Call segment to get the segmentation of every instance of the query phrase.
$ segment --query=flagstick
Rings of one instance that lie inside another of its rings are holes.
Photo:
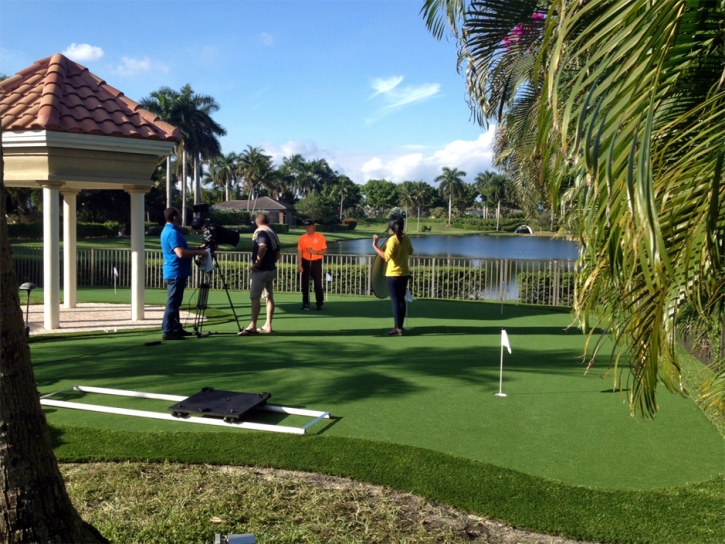
[[[502,392],[502,387],[503,365],[503,350],[504,348],[502,344],[501,346],[500,367],[500,386],[499,393],[496,393],[495,396],[504,397],[508,396]]]
[[[495,396],[504,397],[508,396],[502,392],[502,387],[503,365],[503,358],[504,346],[502,341],[501,344],[500,365],[500,386],[499,393],[496,393]]]

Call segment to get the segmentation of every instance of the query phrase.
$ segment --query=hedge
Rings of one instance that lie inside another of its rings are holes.
[[[496,231],[496,219],[494,218],[481,219],[477,218],[467,218],[462,220],[458,220],[452,223],[452,227],[465,230],[486,231]],[[499,226],[500,230],[504,232],[512,232],[525,221],[524,218],[514,217],[506,217],[500,219]]]
[[[349,230],[349,226],[342,224],[321,224],[317,223],[316,226],[316,232],[323,232],[331,233],[344,231]]]
[[[108,221],[104,223],[96,223],[76,222],[77,238],[87,238],[114,237],[118,236],[120,224],[114,221]],[[9,239],[26,240],[34,240],[43,238],[43,222],[21,222],[19,223],[13,223],[8,225],[8,233]],[[60,228],[60,235],[62,239],[62,228]]]
[[[213,223],[220,224],[224,226],[243,225],[249,225],[251,222],[251,216],[249,212],[243,211],[224,211],[212,209],[208,214],[209,220]]]
[[[345,219],[342,221],[343,225],[347,226],[348,230],[353,230],[357,227],[358,221],[354,219]]]
[[[519,300],[523,303],[532,304],[553,305],[555,301],[555,274],[550,272],[536,273],[526,272],[518,274]],[[563,272],[559,274],[558,297],[558,305],[563,306],[573,306],[575,289],[574,291],[575,274],[572,272]]]
[[[289,225],[285,224],[275,223],[271,223],[270,227],[275,233],[280,234],[285,234],[289,232]]]

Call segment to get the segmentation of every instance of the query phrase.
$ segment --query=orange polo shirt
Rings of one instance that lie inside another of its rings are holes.
[[[321,260],[324,256],[315,254],[311,254],[310,250],[320,251],[321,250],[327,249],[326,240],[323,234],[316,232],[310,236],[306,233],[299,238],[297,249],[302,253],[302,258],[310,261]]]

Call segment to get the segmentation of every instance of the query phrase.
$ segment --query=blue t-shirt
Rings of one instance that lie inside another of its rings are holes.
[[[192,259],[188,258],[180,259],[173,250],[178,247],[189,250],[189,247],[184,236],[178,227],[167,222],[162,232],[160,240],[164,258],[163,273],[163,279],[174,279],[190,277],[192,274]]]

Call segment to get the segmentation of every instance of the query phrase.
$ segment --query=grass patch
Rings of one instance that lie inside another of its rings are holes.
[[[489,542],[512,538],[519,544],[562,544],[559,538],[529,534],[425,500],[417,496],[351,480],[305,473],[254,468],[196,465],[131,463],[62,464],[62,470],[71,498],[85,520],[91,523],[113,542],[128,543],[152,542],[156,544],[194,543],[205,544],[212,542],[214,533],[229,534],[254,533],[259,544],[293,542],[360,543],[436,543]]]
[[[680,488],[644,491],[609,491],[574,486],[428,450],[387,443],[328,437],[297,437],[247,433],[242,437],[223,433],[202,440],[197,433],[142,433],[69,428],[53,430],[57,456],[63,462],[131,460],[273,467],[317,472],[361,480],[421,495],[466,511],[489,516],[521,528],[577,539],[616,543],[654,543],[658,544],[719,543],[725,541],[725,489],[723,477]]]

